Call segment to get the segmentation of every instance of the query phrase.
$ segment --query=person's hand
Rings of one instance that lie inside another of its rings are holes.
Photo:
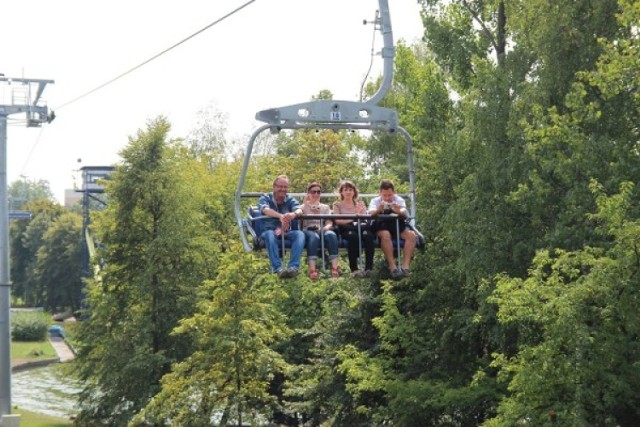
[[[291,218],[288,212],[287,214],[285,214],[281,217],[281,221],[283,230],[288,230],[290,226]]]

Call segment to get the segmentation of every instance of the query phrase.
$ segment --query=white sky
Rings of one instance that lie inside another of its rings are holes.
[[[114,0],[103,2],[84,0],[3,1],[0,23],[0,72],[6,76],[55,80],[45,90],[43,98],[58,117],[51,123],[39,128],[25,128],[22,114],[9,116],[8,136],[8,182],[20,179],[47,180],[57,200],[63,204],[65,188],[72,188],[79,167],[111,165],[119,161],[118,154],[139,129],[145,129],[147,120],[164,114],[173,125],[172,135],[184,137],[195,126],[198,111],[211,104],[228,116],[229,137],[245,139],[261,124],[253,119],[257,111],[306,101],[323,89],[331,90],[335,99],[356,100],[371,60],[373,26],[362,24],[364,19],[372,20],[378,7],[378,0],[256,0],[234,15],[122,78],[74,102],[69,102],[95,89],[205,27],[249,0]],[[411,43],[422,36],[422,28],[417,0],[389,0],[394,43],[401,39]],[[0,84],[0,104],[11,104],[10,86]],[[376,55],[371,78],[381,73],[382,59]],[[376,30],[376,54],[382,45],[382,35]]]

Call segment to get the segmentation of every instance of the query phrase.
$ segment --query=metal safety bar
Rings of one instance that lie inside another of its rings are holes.
[[[394,214],[381,214],[376,216],[357,214],[304,214],[297,217],[298,220],[320,220],[322,228],[327,220],[332,220],[334,223],[334,227],[339,227],[335,222],[336,219],[349,219],[353,220],[357,223],[359,250],[359,254],[362,254],[362,226],[363,222],[371,221],[375,219],[396,219],[396,256],[400,263],[402,262],[400,227],[400,220],[410,219]],[[324,233],[319,233],[321,244],[320,248],[322,259],[322,265],[323,273],[326,269],[325,254]],[[281,248],[283,257],[286,252],[285,231],[280,235]],[[249,219],[252,222],[270,219],[273,218],[262,214],[262,216],[253,217]],[[246,238],[246,233],[242,232],[243,236]],[[301,227],[300,231],[304,231]]]

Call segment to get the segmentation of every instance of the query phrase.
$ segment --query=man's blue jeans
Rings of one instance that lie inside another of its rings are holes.
[[[276,272],[282,268],[282,261],[280,257],[280,250],[282,247],[282,234],[280,237],[276,237],[274,230],[268,230],[263,232],[261,236],[265,243],[271,265],[271,271]],[[284,235],[284,239],[290,242],[291,246],[290,251],[290,257],[288,265],[288,268],[299,270],[302,253],[305,246],[305,235],[302,231],[296,230],[291,230]]]
[[[317,258],[319,250],[321,246],[321,237],[316,231],[310,230],[305,230],[307,254],[309,259],[313,259]],[[332,231],[324,231],[324,248],[329,250],[329,258],[330,260],[338,257],[338,239],[336,233]]]

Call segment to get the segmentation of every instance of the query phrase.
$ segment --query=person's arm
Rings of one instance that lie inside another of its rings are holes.
[[[406,203],[402,197],[396,196],[393,201],[392,206],[392,212],[402,217],[406,217],[408,216],[408,212],[406,208]]]
[[[324,231],[328,231],[332,230],[333,226],[334,223],[332,219],[325,219],[324,221],[322,230]],[[320,213],[324,215],[329,214],[331,214],[331,210],[328,205],[324,204],[320,204],[321,208]]]
[[[275,209],[271,208],[271,204],[270,201],[271,199],[269,194],[265,194],[260,197],[258,205],[259,212],[263,215],[272,217],[276,218],[280,218],[280,214]]]
[[[369,210],[370,215],[375,216],[379,215],[383,210],[384,206],[381,202],[381,198],[378,196],[372,199],[370,203]]]
[[[333,204],[333,213],[336,214],[342,214],[339,201]],[[349,219],[335,219],[335,223],[338,225],[349,223],[353,220]]]
[[[271,207],[270,207],[269,203],[265,205],[261,205],[261,212],[263,215],[275,218],[282,220],[282,218],[285,216],[279,212]]]
[[[269,195],[264,195],[266,196],[262,196],[259,202],[259,207],[260,211],[263,215],[278,219],[282,221],[289,221],[295,217],[302,214],[302,212],[296,204],[297,212],[288,212],[284,214],[281,213],[277,210],[271,207],[270,199]]]
[[[303,211],[299,202],[294,198],[290,196],[288,196],[287,205],[289,212],[285,213],[284,215],[286,219],[290,221],[291,220],[302,215]]]

